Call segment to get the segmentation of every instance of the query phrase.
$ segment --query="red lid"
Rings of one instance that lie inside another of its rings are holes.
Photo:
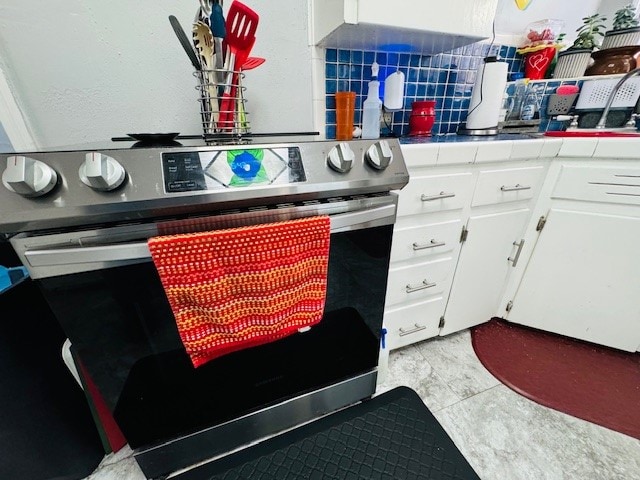
[[[431,107],[435,107],[436,103],[437,102],[433,100],[430,100],[426,101],[415,101],[411,104],[413,109],[418,109]]]

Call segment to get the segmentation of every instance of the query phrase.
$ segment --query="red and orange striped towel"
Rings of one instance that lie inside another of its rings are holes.
[[[323,216],[209,232],[156,237],[148,241],[149,248],[176,320],[180,336],[195,368],[215,358],[237,350],[270,342],[287,336],[302,328],[314,325],[322,318],[326,292],[330,229],[330,217]]]

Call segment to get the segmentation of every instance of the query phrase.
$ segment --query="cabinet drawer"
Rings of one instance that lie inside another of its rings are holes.
[[[473,178],[471,172],[449,175],[423,176],[412,176],[407,186],[401,191],[398,206],[398,216],[458,209],[463,208],[471,198]]]
[[[592,167],[563,165],[556,185],[552,194],[552,198],[558,198],[599,202],[618,203],[636,205],[640,205],[640,168],[622,167]]]
[[[439,332],[438,326],[440,317],[444,314],[445,308],[445,299],[442,297],[437,297],[427,301],[397,308],[390,308],[385,311],[384,323],[387,330],[386,343],[388,349],[394,349],[423,340],[437,336]]]
[[[389,271],[388,284],[386,300],[386,305],[392,305],[408,301],[420,300],[434,295],[441,294],[444,290],[445,285],[450,277],[454,264],[452,256],[443,259],[419,264],[406,267],[392,267]]]
[[[532,198],[543,178],[544,170],[543,166],[531,167],[480,171],[478,182],[474,196],[472,206],[478,206],[525,200]]]
[[[429,224],[420,226],[401,229],[396,229],[394,233],[391,257],[391,262],[425,258],[435,255],[452,251],[459,243],[459,239],[462,227],[462,222],[458,220],[448,222]]]

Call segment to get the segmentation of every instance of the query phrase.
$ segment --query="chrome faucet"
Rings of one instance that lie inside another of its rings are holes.
[[[609,111],[617,93],[622,85],[630,78],[640,73],[640,68],[635,68],[623,76],[613,88],[606,102],[604,110],[596,126],[596,129],[602,129],[606,128],[606,121]],[[634,120],[634,116],[632,113],[631,119]]]

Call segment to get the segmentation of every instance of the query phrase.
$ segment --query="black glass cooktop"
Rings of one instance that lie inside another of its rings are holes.
[[[222,134],[210,135],[183,135],[176,133],[153,133],[129,134],[104,141],[97,141],[80,144],[49,146],[33,151],[20,151],[21,154],[35,153],[77,151],[101,151],[134,148],[157,148],[188,147],[238,145],[243,145],[255,143],[265,144],[292,143],[312,142],[318,140],[319,132],[275,132],[273,133],[264,133],[246,134],[241,137]],[[0,153],[13,153],[13,151],[1,152]]]

